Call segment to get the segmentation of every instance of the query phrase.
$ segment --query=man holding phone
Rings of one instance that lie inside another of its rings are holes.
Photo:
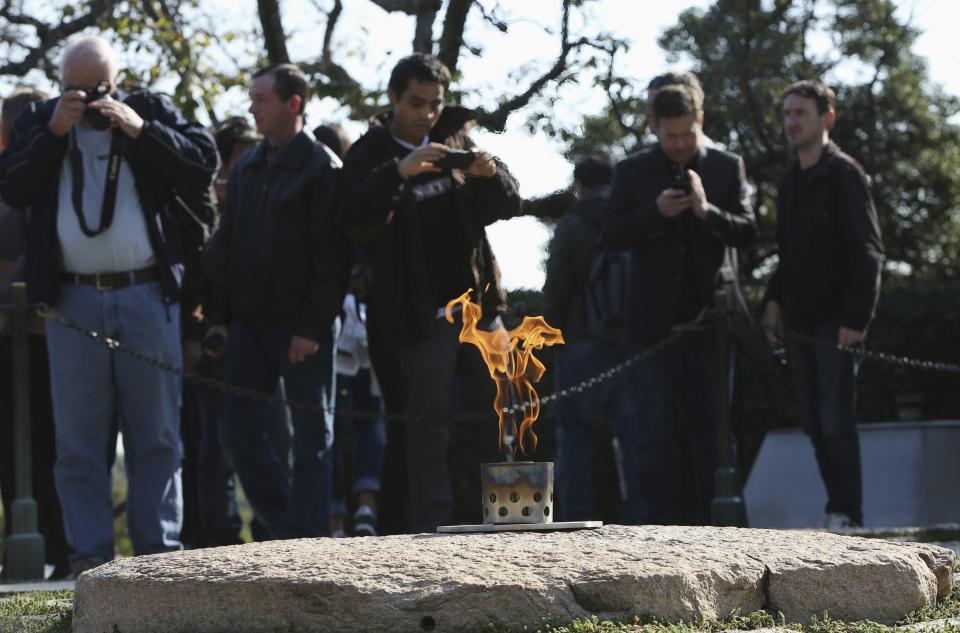
[[[452,506],[451,482],[447,466],[450,418],[455,408],[459,322],[448,324],[443,317],[445,304],[470,289],[488,317],[496,317],[506,309],[506,295],[499,283],[500,272],[485,234],[485,226],[517,215],[520,205],[517,183],[503,164],[475,147],[467,132],[476,124],[471,110],[444,104],[451,73],[437,58],[418,52],[400,60],[392,72],[387,89],[392,110],[372,119],[370,130],[354,144],[345,159],[338,221],[350,235],[363,244],[371,265],[373,280],[369,309],[372,335],[391,339],[398,344],[408,389],[405,412],[422,416],[422,421],[406,423],[404,436],[409,490],[407,517],[413,531],[431,531],[447,520]]]
[[[606,249],[631,251],[631,285],[627,302],[626,335],[628,342],[641,346],[653,344],[679,329],[686,332],[680,340],[635,367],[634,379],[639,400],[640,419],[636,431],[621,438],[622,466],[628,489],[640,490],[641,505],[628,507],[626,521],[632,523],[682,523],[703,524],[709,522],[717,448],[717,366],[729,360],[718,358],[710,316],[714,291],[720,283],[728,286],[738,306],[742,304],[737,283],[737,249],[753,241],[757,227],[748,197],[743,159],[704,143],[702,100],[687,86],[673,85],[659,89],[653,101],[654,130],[659,142],[618,164],[610,198],[611,212],[604,238]]]

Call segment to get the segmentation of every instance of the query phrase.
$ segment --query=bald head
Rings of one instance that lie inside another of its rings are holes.
[[[65,49],[60,67],[60,75],[63,86],[85,89],[90,88],[104,80],[110,82],[112,89],[119,70],[116,52],[108,41],[100,37],[90,36],[80,38],[70,43]]]

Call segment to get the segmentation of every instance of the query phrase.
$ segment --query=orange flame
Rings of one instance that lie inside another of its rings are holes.
[[[521,410],[522,420],[517,431],[521,452],[528,454],[524,438],[529,434],[532,444],[531,451],[537,447],[538,438],[531,428],[540,414],[540,403],[533,383],[538,382],[545,371],[544,364],[533,355],[534,351],[546,346],[564,343],[561,331],[547,324],[542,316],[525,317],[520,325],[509,332],[502,326],[492,331],[478,329],[477,325],[482,315],[482,307],[470,301],[472,289],[446,304],[446,320],[452,324],[454,306],[461,305],[463,325],[458,339],[462,343],[471,343],[478,348],[497,387],[494,408],[498,416],[500,433],[500,446],[502,451],[508,415],[505,410],[515,404],[526,404]]]

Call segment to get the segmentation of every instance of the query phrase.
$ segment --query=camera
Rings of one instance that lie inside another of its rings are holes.
[[[101,81],[91,89],[85,90],[86,94],[84,102],[88,107],[83,114],[94,130],[103,131],[107,129],[111,126],[111,121],[97,109],[90,108],[89,104],[110,95],[110,83],[107,81]]]
[[[476,156],[473,151],[457,149],[449,149],[444,157],[434,162],[435,166],[443,170],[460,169],[467,169],[474,161]]]

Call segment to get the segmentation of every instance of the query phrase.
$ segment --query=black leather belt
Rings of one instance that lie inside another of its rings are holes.
[[[62,273],[61,277],[64,282],[80,285],[93,286],[99,291],[108,291],[120,289],[130,286],[159,280],[160,276],[157,268],[153,267],[133,271],[89,274]]]

